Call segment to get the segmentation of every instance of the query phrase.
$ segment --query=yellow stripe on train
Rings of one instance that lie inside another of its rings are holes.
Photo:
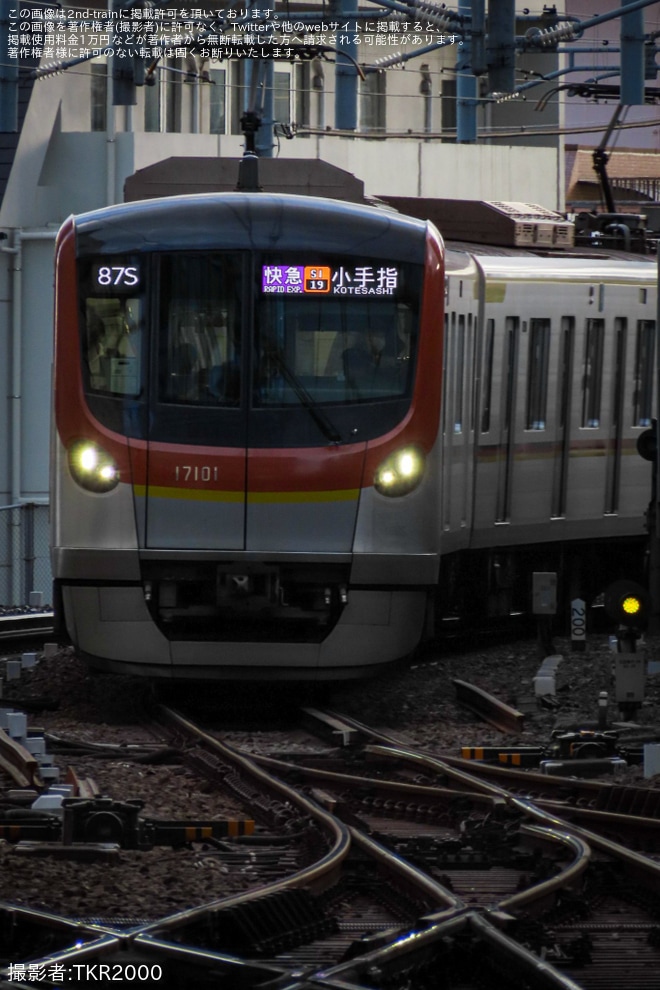
[[[316,491],[251,492],[235,491],[222,491],[210,489],[198,489],[164,486],[133,485],[134,494],[138,497],[143,497],[226,503],[241,503],[247,500],[249,504],[279,504],[351,501],[357,501],[361,489]]]

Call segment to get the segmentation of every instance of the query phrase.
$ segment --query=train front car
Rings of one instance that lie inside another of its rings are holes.
[[[238,193],[156,200],[114,207],[68,220],[60,232],[57,251],[55,382],[52,505],[52,558],[58,599],[70,637],[91,662],[105,669],[179,678],[356,676],[406,654],[417,644],[424,622],[427,591],[438,580],[438,536],[434,513],[439,472],[436,452],[440,399],[444,277],[442,243],[432,226],[387,212],[311,198]]]

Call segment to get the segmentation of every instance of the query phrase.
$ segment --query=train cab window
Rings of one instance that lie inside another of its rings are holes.
[[[419,300],[421,291],[420,270],[417,265],[352,256],[337,258],[331,256],[307,258],[299,253],[291,257],[282,254],[261,256],[256,267],[256,301],[252,374],[252,401],[254,408],[319,404],[348,404],[409,398],[416,355]]]
[[[531,430],[544,430],[546,426],[546,417],[551,324],[549,319],[542,319],[532,318],[530,322],[527,383],[526,429]]]
[[[633,426],[646,427],[651,426],[653,389],[655,370],[654,366],[655,338],[655,321],[649,320],[639,320],[637,324],[637,329],[635,355],[635,373],[633,397]]]
[[[158,379],[159,399],[164,402],[189,405],[222,406],[238,406],[241,394],[241,366],[240,287],[242,279],[242,262],[239,256],[227,253],[197,254],[180,253],[162,256],[160,263],[160,286]]]
[[[144,300],[142,291],[140,266],[135,259],[115,257],[108,259],[93,259],[81,274],[82,365],[86,391],[115,397],[138,397],[142,388],[142,361],[144,318]]]
[[[361,300],[329,299],[289,299],[270,297],[263,300],[258,319],[254,376],[254,401],[257,406],[299,404],[301,391],[316,402],[343,402],[399,397],[407,393],[414,322],[412,313],[407,306],[392,301],[373,303]]]
[[[584,356],[581,424],[583,428],[595,428],[600,427],[603,360],[604,346],[604,319],[589,319],[586,323],[585,347]]]

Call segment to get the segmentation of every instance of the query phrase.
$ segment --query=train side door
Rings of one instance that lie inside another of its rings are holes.
[[[146,548],[244,550],[246,489],[245,322],[250,311],[245,298],[247,255],[239,252],[171,252],[158,257],[157,299],[152,300],[155,315],[152,351],[146,485],[145,542]]]
[[[469,538],[473,507],[473,465],[476,409],[475,403],[478,392],[477,363],[478,321],[472,313],[458,312],[452,309],[445,317],[445,344],[443,382],[443,459],[441,516],[446,551],[465,545]],[[458,300],[471,298],[472,282],[459,280]]]

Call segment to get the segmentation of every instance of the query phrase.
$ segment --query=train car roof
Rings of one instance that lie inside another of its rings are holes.
[[[429,222],[362,205],[301,195],[232,192],[167,197],[121,204],[74,217],[79,257],[106,252],[142,252],[158,250],[194,250],[236,248],[267,250],[323,250],[339,254],[344,252],[423,263]]]
[[[463,271],[477,264],[487,278],[506,278],[510,280],[527,280],[537,278],[553,278],[592,281],[598,281],[603,279],[621,281],[655,280],[657,271],[657,259],[653,256],[596,248],[576,248],[568,250],[538,250],[523,248],[512,248],[452,241],[446,243],[446,269],[448,273]]]

